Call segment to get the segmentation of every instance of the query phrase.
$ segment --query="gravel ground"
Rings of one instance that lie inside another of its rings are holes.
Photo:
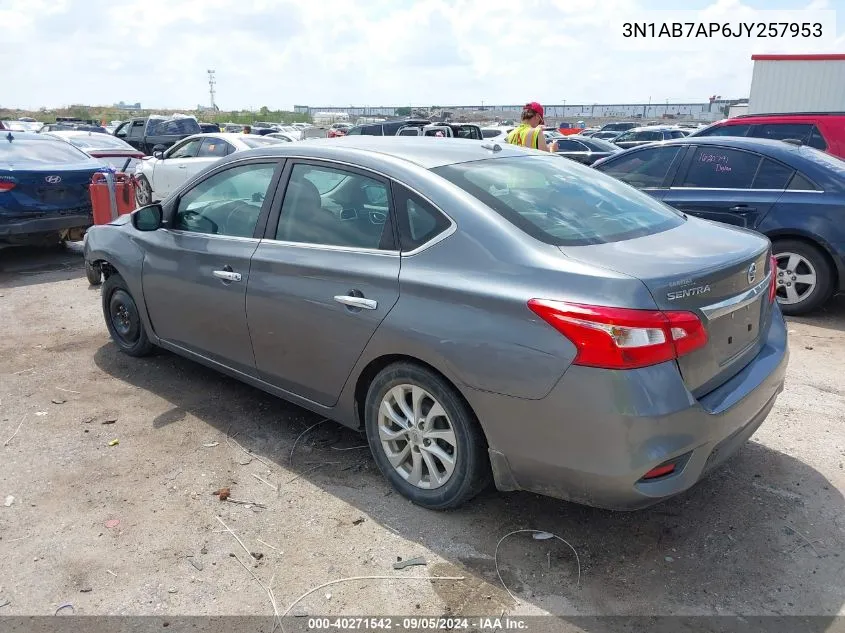
[[[458,512],[435,513],[413,506],[392,491],[379,474],[360,435],[328,422],[299,437],[319,417],[164,351],[145,359],[126,358],[110,343],[101,313],[99,289],[87,286],[78,252],[0,250],[0,314],[5,334],[0,341],[0,603],[0,615],[51,615],[61,604],[72,603],[77,614],[232,615],[273,613],[268,586],[282,612],[308,589],[345,576],[388,576],[392,579],[351,581],[320,589],[294,606],[298,614],[440,614],[483,615],[549,613],[564,615],[845,614],[845,469],[845,300],[841,298],[817,315],[790,321],[792,355],[786,388],[767,422],[733,459],[689,492],[650,509],[633,513],[606,512],[524,493],[488,492]],[[493,558],[498,539],[519,528],[547,530],[567,540],[578,553],[581,567],[565,544],[518,533],[501,543],[499,569],[514,598],[501,587]],[[392,569],[400,558],[424,557],[428,565]],[[423,575],[463,577],[453,581],[408,580]],[[223,486],[231,488],[230,504],[211,494]]]

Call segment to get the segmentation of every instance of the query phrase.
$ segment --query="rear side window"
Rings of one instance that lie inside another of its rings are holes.
[[[640,150],[600,165],[595,168],[638,188],[654,188],[661,187],[670,169],[681,150],[683,146],[659,147]]]
[[[802,174],[797,171],[794,175],[787,188],[789,190],[812,191],[818,191],[820,187],[818,187]]]
[[[580,152],[587,151],[586,147],[577,141],[569,139],[561,139],[556,141],[558,151],[565,152]]]
[[[752,186],[753,189],[773,189],[780,190],[785,189],[793,174],[794,170],[770,159],[763,159]]]
[[[543,242],[559,246],[575,246],[613,242],[649,235],[674,228],[685,221],[681,215],[666,205],[613,179],[597,173],[587,178],[574,163],[550,155],[481,160],[439,167],[433,171],[472,195],[530,236]]]
[[[501,131],[497,129],[483,129],[482,134],[483,138],[492,138],[500,135]]]
[[[755,126],[751,135],[754,137],[775,140],[794,139],[806,142],[811,132],[812,124],[780,123],[773,123],[771,124],[764,124]]]
[[[809,139],[807,143],[809,145],[812,147],[823,151],[827,149],[827,144],[824,138],[816,126],[813,126]]]
[[[681,187],[710,188],[734,188],[745,189],[750,188],[761,159],[760,155],[719,147],[704,146],[696,149],[686,175],[682,182]]]
[[[347,133],[347,135],[361,135],[362,133],[362,128],[359,126],[358,126],[351,128]]]
[[[746,136],[751,127],[749,124],[738,124],[734,125],[723,125],[704,130],[696,134],[696,136]]]
[[[401,185],[394,185],[401,246],[402,250],[406,252],[416,249],[445,231],[450,227],[450,221],[439,211],[419,196]]]

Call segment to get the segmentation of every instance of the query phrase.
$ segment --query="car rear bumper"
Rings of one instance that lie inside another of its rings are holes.
[[[466,394],[484,428],[490,448],[490,456],[497,487],[502,490],[526,490],[607,509],[632,510],[646,507],[690,488],[708,472],[723,462],[748,440],[766,418],[783,386],[788,357],[787,331],[781,313],[776,308],[768,336],[759,354],[735,377],[697,401],[686,388],[674,361],[639,370],[614,371],[572,366],[548,396],[540,400],[527,400],[473,390]],[[658,465],[677,459],[676,472],[660,478],[644,481],[643,475]]]
[[[76,214],[74,215],[50,215],[28,219],[14,219],[8,220],[0,216],[0,239],[34,234],[58,232],[66,229],[79,228],[86,228],[92,225],[93,217],[89,214]]]

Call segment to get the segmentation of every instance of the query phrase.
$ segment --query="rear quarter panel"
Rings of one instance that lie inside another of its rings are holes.
[[[845,290],[845,196],[838,204],[831,204],[824,194],[809,192],[791,192],[787,191],[772,208],[756,228],[772,240],[794,237],[800,238],[813,242],[822,248],[833,262],[837,272],[839,290]]]

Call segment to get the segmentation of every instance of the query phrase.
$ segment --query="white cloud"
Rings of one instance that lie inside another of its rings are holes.
[[[747,96],[752,68],[751,52],[826,52],[844,48],[845,38],[762,43],[743,39],[706,41],[687,51],[662,41],[655,51],[629,50],[615,42],[623,22],[653,15],[656,2],[641,0],[398,0],[370,0],[366,4],[343,0],[138,0],[128,5],[105,0],[0,0],[0,24],[4,24],[4,36],[0,43],[0,65],[3,69],[0,105],[34,107],[77,103],[110,104],[116,101],[141,101],[145,107],[189,108],[208,101],[206,69],[217,70],[217,101],[224,109],[251,107],[290,108],[295,102],[317,105],[377,105],[546,102],[591,103],[655,100],[704,100],[713,93],[729,97]],[[747,0],[705,0],[694,4],[697,20],[754,20],[765,14]],[[830,0],[780,0],[792,8],[830,9]]]

